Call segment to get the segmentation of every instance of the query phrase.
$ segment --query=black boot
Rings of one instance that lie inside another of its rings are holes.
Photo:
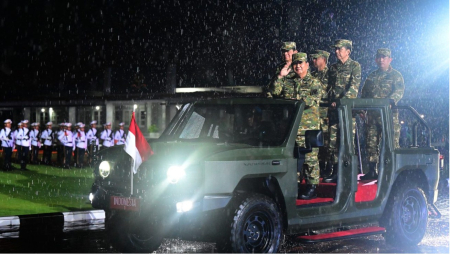
[[[365,174],[366,175],[360,177],[360,180],[376,180],[378,178],[377,171],[377,163],[370,162],[369,165],[369,172]]]
[[[312,199],[317,197],[316,190],[316,184],[308,184],[304,194],[303,193],[300,197],[300,199],[304,199],[307,200]]]
[[[337,172],[338,164],[333,164],[333,167],[331,176],[328,177],[323,179],[323,182],[326,183],[337,183]]]

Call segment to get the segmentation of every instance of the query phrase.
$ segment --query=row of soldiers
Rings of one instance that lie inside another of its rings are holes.
[[[73,156],[74,160],[74,166],[80,168],[84,166],[85,154],[88,154],[87,162],[91,163],[93,154],[97,151],[100,143],[102,149],[117,145],[121,145],[125,144],[126,136],[124,129],[124,123],[119,123],[119,129],[115,131],[111,131],[111,123],[104,123],[104,130],[100,133],[97,132],[97,121],[91,121],[89,130],[85,132],[85,125],[81,122],[76,124],[73,131],[71,123],[60,123],[58,132],[53,131],[53,122],[46,123],[46,128],[41,131],[39,123],[31,123],[31,129],[28,129],[29,120],[23,120],[18,123],[15,130],[11,130],[12,121],[8,119],[4,121],[4,127],[0,132],[0,139],[2,143],[3,155],[3,170],[8,171],[13,169],[11,162],[12,153],[16,148],[17,159],[20,164],[20,170],[27,170],[26,166],[29,160],[34,164],[41,164],[52,165],[52,153],[55,147],[57,154],[57,165],[67,169],[71,168]],[[39,149],[43,149],[43,156],[41,161],[38,161]]]
[[[307,53],[297,51],[296,42],[283,42],[281,49],[284,63],[277,67],[276,74],[270,83],[266,88],[265,92],[269,98],[275,97],[288,99],[303,100],[306,105],[298,132],[297,144],[301,147],[305,145],[304,135],[306,130],[317,130],[321,129],[324,133],[325,141],[324,147],[314,148],[312,152],[306,155],[303,171],[307,185],[305,192],[299,195],[299,199],[311,199],[317,197],[316,188],[320,180],[320,171],[326,171],[327,163],[332,173],[328,176],[324,176],[323,181],[329,183],[337,183],[338,155],[339,140],[338,135],[339,123],[335,100],[343,98],[357,98],[361,81],[361,65],[350,57],[352,50],[352,41],[344,39],[338,39],[331,47],[335,52],[337,61],[328,68],[327,64],[330,53],[324,50],[316,50],[311,56],[315,69],[314,73],[310,71]],[[401,73],[391,67],[391,50],[387,48],[379,48],[374,56],[378,69],[372,72],[365,81],[360,94],[360,98],[390,98],[396,103],[402,98],[404,91],[404,81]],[[377,167],[379,155],[379,143],[381,139],[381,120],[378,116],[367,114],[367,116],[362,112],[360,117],[367,117],[366,140],[366,149],[369,159],[369,165],[368,172],[360,179],[365,180],[377,179]],[[400,125],[398,121],[398,115],[394,115],[395,142],[398,147]],[[329,108],[319,108],[320,101],[329,101]]]

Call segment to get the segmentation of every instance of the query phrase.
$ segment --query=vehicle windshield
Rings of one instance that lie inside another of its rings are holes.
[[[241,143],[253,146],[280,146],[287,137],[287,136],[294,117],[295,108],[294,104],[244,104],[222,105],[195,104],[193,108],[187,116],[183,125],[176,135],[179,141],[201,141],[221,143],[225,142],[232,143]]]

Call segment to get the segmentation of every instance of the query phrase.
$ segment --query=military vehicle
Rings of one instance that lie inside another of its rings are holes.
[[[155,153],[140,166],[136,174],[131,171],[132,159],[121,146],[103,150],[95,154],[95,178],[90,197],[93,207],[105,210],[107,228],[122,251],[153,251],[159,247],[163,238],[176,238],[201,241],[214,241],[219,252],[277,252],[287,236],[301,242],[309,243],[377,234],[382,234],[389,243],[408,246],[419,244],[425,233],[429,217],[440,216],[434,204],[438,196],[439,164],[439,152],[430,145],[431,132],[427,124],[413,108],[405,106],[392,106],[388,99],[342,99],[337,101],[340,145],[337,183],[320,183],[317,189],[318,197],[310,200],[297,199],[305,184],[301,174],[304,155],[323,143],[320,130],[306,131],[306,147],[298,147],[295,141],[305,105],[303,101],[260,98],[225,98],[198,101],[184,104],[158,140],[150,144]],[[366,169],[366,158],[361,156],[362,134],[358,135],[355,127],[359,112],[370,112],[378,115],[382,132],[379,149],[378,179],[365,181],[359,179]],[[393,110],[409,111],[408,121],[414,125],[411,146],[399,148],[394,142]],[[428,137],[419,139],[417,128],[421,128]]]

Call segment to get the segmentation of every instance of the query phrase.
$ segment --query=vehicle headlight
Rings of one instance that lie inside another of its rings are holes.
[[[111,163],[107,161],[102,161],[99,166],[99,174],[104,178],[108,177],[110,174],[112,166],[112,163]]]
[[[181,178],[185,176],[185,171],[183,167],[179,166],[170,166],[167,172],[167,178],[170,183],[177,183]]]

